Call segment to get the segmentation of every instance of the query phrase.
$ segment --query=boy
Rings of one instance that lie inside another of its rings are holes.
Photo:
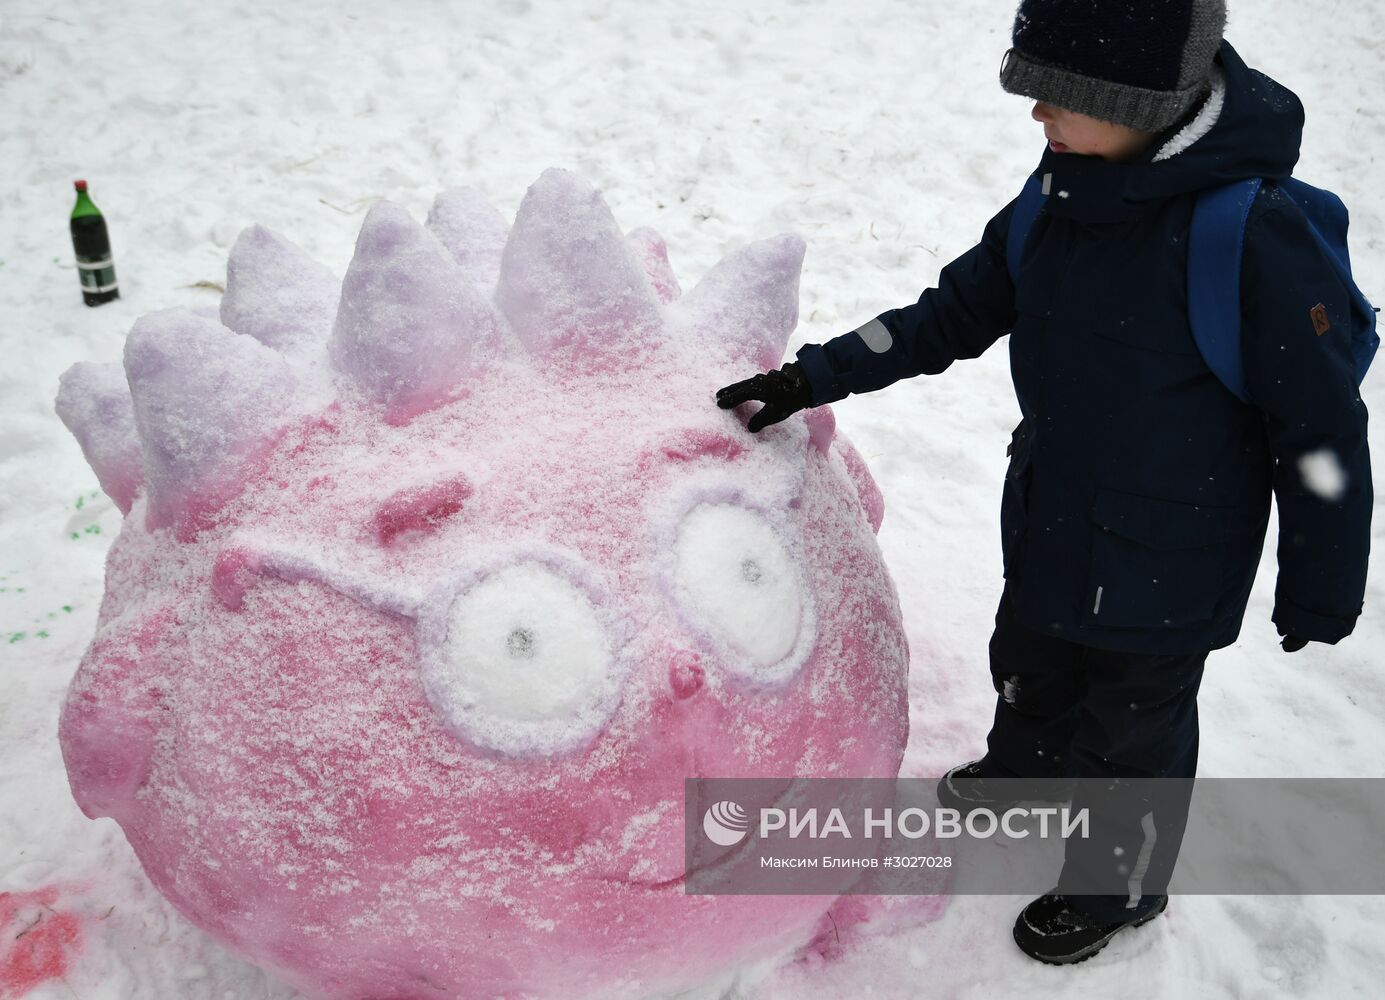
[[[1024,0],[1000,74],[1004,90],[1030,97],[1049,144],[1037,169],[1045,195],[1012,278],[1006,252],[1014,200],[989,221],[980,244],[949,264],[916,304],[889,310],[852,332],[797,351],[797,361],[718,391],[720,407],[763,401],[748,426],[754,432],[795,412],[978,356],[1006,332],[1022,421],[1013,433],[1001,511],[1004,584],[989,649],[996,708],[986,755],[943,776],[938,798],[959,808],[1006,805],[997,778],[1044,779],[1073,790],[1073,809],[1090,808],[1091,839],[1070,839],[1057,888],[1026,906],[1015,923],[1015,942],[1033,958],[1056,964],[1083,960],[1121,930],[1157,916],[1181,842],[1198,747],[1196,696],[1207,654],[1237,638],[1263,542],[1272,492],[1281,517],[1274,620],[1286,652],[1348,636],[1362,607],[1372,498],[1365,407],[1358,394],[1350,343],[1347,293],[1310,235],[1303,213],[1277,187],[1297,160],[1303,113],[1296,95],[1246,65],[1223,38],[1223,0],[1161,0],[1137,4],[1094,4],[1089,0]],[[1197,192],[1251,176],[1264,178],[1246,225],[1241,280],[1241,348],[1252,405],[1241,402],[1208,368],[1190,331],[1187,289],[1188,226]],[[1122,796],[1119,779],[1175,779],[1170,797]]]

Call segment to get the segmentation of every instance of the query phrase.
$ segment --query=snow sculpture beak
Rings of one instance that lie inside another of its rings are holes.
[[[82,811],[90,818],[109,816],[120,820],[120,807],[133,801],[133,793],[149,776],[155,741],[159,699],[152,679],[156,674],[163,638],[174,621],[172,608],[164,607],[131,623],[122,622],[102,632],[90,647],[68,691],[59,722],[60,743],[73,795]]]

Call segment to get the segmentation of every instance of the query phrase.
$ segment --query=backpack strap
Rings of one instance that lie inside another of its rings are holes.
[[[1043,182],[1038,175],[1031,175],[1027,180],[1018,198],[1010,220],[1007,236],[1007,265],[1012,281],[1017,283],[1022,255],[1029,232],[1042,207],[1046,193],[1043,189]]]
[[[1194,337],[1205,362],[1222,383],[1243,402],[1250,403],[1241,352],[1241,324],[1240,281],[1244,234],[1249,211],[1261,186],[1261,178],[1250,178],[1201,193],[1195,200],[1188,246],[1188,295],[1189,317]]]

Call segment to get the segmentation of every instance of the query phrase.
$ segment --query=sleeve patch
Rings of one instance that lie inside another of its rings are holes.
[[[877,318],[870,321],[854,331],[864,342],[871,351],[878,354],[887,352],[893,344],[893,339],[887,328]]]
[[[1310,317],[1317,336],[1321,336],[1331,329],[1331,325],[1324,304],[1320,302],[1310,310]]]

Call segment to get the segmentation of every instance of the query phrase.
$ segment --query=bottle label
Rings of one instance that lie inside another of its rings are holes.
[[[78,259],[77,264],[81,285],[84,292],[97,293],[113,290],[117,287],[117,283],[112,259],[109,255],[102,258]]]

